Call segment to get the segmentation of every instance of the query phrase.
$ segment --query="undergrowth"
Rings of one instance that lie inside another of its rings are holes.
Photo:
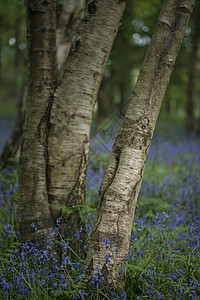
[[[54,244],[48,236],[42,248],[36,243],[27,242],[23,244],[19,242],[19,234],[17,230],[17,209],[18,197],[17,172],[1,172],[0,177],[0,282],[0,299],[114,299],[161,299],[194,300],[200,299],[200,202],[200,164],[199,141],[194,138],[188,138],[169,140],[158,137],[152,144],[142,186],[139,197],[133,222],[130,244],[130,250],[119,273],[126,272],[126,288],[109,296],[104,294],[99,287],[99,280],[103,280],[103,276],[98,276],[98,270],[91,283],[96,289],[93,294],[87,297],[87,280],[83,270],[84,260],[77,256],[76,260],[71,261],[71,254],[70,241],[64,240],[60,235],[57,242],[63,249],[62,261],[58,264]],[[103,151],[104,155],[98,155],[106,141],[107,137],[105,137],[100,146],[97,140],[92,143],[92,154],[90,158],[88,174],[87,201],[86,210],[81,213],[87,216],[86,221],[87,241],[89,242],[95,216],[95,202],[97,191],[101,181],[112,143]],[[106,238],[103,242],[109,251],[104,261],[109,264],[109,258],[112,253],[112,246]],[[59,235],[59,228],[62,220],[58,219],[54,234]],[[37,227],[33,222],[32,226],[37,234]],[[76,237],[78,242],[80,236],[78,231]],[[84,247],[87,252],[88,244]]]

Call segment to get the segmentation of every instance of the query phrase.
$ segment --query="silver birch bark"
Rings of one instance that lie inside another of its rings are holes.
[[[114,144],[109,162],[103,180],[99,193],[96,217],[85,267],[88,271],[90,276],[97,273],[96,268],[98,267],[101,273],[105,275],[104,283],[109,287],[113,282],[115,287],[119,289],[118,282],[122,282],[114,268],[124,263],[124,259],[128,253],[133,218],[138,195],[142,180],[149,147],[152,137],[162,101],[179,49],[195,0],[165,0],[150,44],[137,82],[131,97],[130,103],[121,128]],[[106,248],[101,240],[108,238],[113,245],[112,251]],[[105,257],[109,252],[111,255],[110,262],[106,264]],[[118,252],[114,252],[117,248]]]
[[[61,0],[58,5],[57,10],[57,22],[56,39],[57,53],[57,57],[58,69],[60,70],[66,59],[69,53],[70,48],[73,41],[74,40],[81,21],[84,15],[84,12],[86,4],[86,0]]]
[[[88,158],[90,134],[90,130],[95,102],[107,60],[115,37],[117,33],[125,6],[125,2],[119,2],[115,0],[97,0],[93,1],[88,1],[86,13],[79,30],[79,34],[69,54],[63,80],[56,90],[50,118],[50,131],[48,141],[48,151],[49,155],[48,168],[48,189],[52,212],[55,218],[62,215],[63,219],[61,227],[61,231],[64,236],[71,238],[76,231],[80,228],[80,217],[78,212],[79,206],[84,205],[85,189],[85,181]],[[73,209],[73,213],[68,217],[66,215],[66,210]]]
[[[31,222],[42,223],[42,227],[38,229],[38,240],[42,239],[44,228],[49,234],[54,228],[54,223],[49,206],[47,190],[47,180],[46,182],[48,154],[47,149],[48,125],[49,111],[51,107],[54,92],[56,85],[57,76],[56,67],[56,41],[55,36],[56,8],[54,0],[26,0],[27,29],[28,57],[28,69],[27,80],[28,84],[27,91],[26,114],[20,159],[19,180],[19,194],[18,217],[19,229],[22,241],[32,239],[32,233]]]
[[[86,3],[85,4],[86,0],[61,0],[58,5],[57,10],[56,25],[57,23],[56,34],[56,53],[58,70],[60,70],[69,53],[70,48],[73,41],[76,35],[79,26],[83,16]],[[25,114],[24,110],[26,99],[26,87],[25,89],[24,96],[21,102],[19,110],[13,130],[0,157],[0,168],[2,169],[11,167],[17,165],[17,158],[19,158],[23,131],[23,126],[25,118]]]
[[[86,14],[77,39],[69,55],[63,78],[58,85],[56,81],[55,28],[55,9],[53,0],[44,1],[40,0],[28,1],[26,2],[27,12],[28,40],[28,94],[25,127],[20,161],[19,182],[19,207],[18,211],[19,221],[19,228],[22,240],[34,239],[32,235],[31,223],[43,224],[38,233],[38,240],[43,239],[43,232],[50,232],[55,226],[55,219],[59,216],[65,216],[59,207],[72,208],[84,203],[84,186],[89,146],[89,139],[93,110],[98,90],[106,63],[113,41],[118,29],[126,2],[120,2],[113,0],[102,0],[88,1]],[[73,237],[73,233],[79,228],[80,217],[76,212],[67,219],[64,218],[62,230],[66,237]]]

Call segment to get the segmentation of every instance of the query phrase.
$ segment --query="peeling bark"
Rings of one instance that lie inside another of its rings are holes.
[[[195,1],[193,0],[165,0],[150,44],[134,90],[131,97],[130,103],[121,128],[114,144],[108,166],[106,170],[100,190],[97,205],[97,213],[88,254],[86,260],[85,269],[88,270],[88,276],[91,277],[97,272],[95,268],[99,267],[100,275],[104,273],[105,277],[104,284],[107,289],[114,284],[114,288],[120,288],[119,283],[122,279],[115,270],[122,265],[129,250],[130,238],[133,218],[138,195],[142,180],[149,147],[153,134],[163,97],[170,78],[184,33]],[[102,244],[102,240],[108,238],[113,245],[112,251],[108,249]],[[105,263],[105,257],[109,253],[111,254],[110,263]],[[117,248],[118,252],[114,252]]]

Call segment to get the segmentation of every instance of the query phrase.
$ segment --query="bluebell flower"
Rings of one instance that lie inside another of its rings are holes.
[[[108,264],[106,263],[110,262],[110,258],[112,257],[110,253],[108,253],[105,257],[105,263]]]
[[[62,266],[64,266],[71,263],[70,260],[69,256],[66,256],[65,252],[63,255],[62,253]]]
[[[68,246],[69,242],[67,241],[62,241],[61,240],[60,245],[64,250],[68,249]]]

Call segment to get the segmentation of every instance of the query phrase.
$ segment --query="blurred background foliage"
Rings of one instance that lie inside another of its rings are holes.
[[[98,101],[95,112],[95,120],[101,123],[108,119],[114,115],[120,116],[124,114],[141,66],[157,20],[163,1],[161,0],[128,0],[125,12],[120,29],[115,41],[105,72],[98,97]],[[8,1],[0,0],[0,107],[0,115],[16,115],[20,101],[23,95],[26,83],[26,35],[25,12],[24,1],[6,0]],[[180,52],[178,56],[174,71],[169,84],[162,107],[162,111],[168,115],[180,116],[186,123],[187,113],[193,114],[196,122],[198,121],[200,113],[199,97],[200,87],[199,73],[200,69],[200,62],[198,61],[199,49],[199,33],[197,29],[199,23],[200,15],[199,3],[197,3],[189,25],[187,28]],[[191,63],[191,57],[195,57],[192,51],[197,51],[197,57],[195,63],[193,60],[194,67],[196,71],[193,82],[189,84],[189,77],[193,76],[189,70]],[[191,89],[193,92],[193,112],[188,112],[187,107],[192,107],[187,102]],[[197,50],[192,48],[195,39],[197,43]]]
[[[23,94],[25,85],[26,73],[26,35],[25,12],[24,1],[8,0],[9,1],[0,0],[0,111],[1,115],[15,115],[21,98]]]

